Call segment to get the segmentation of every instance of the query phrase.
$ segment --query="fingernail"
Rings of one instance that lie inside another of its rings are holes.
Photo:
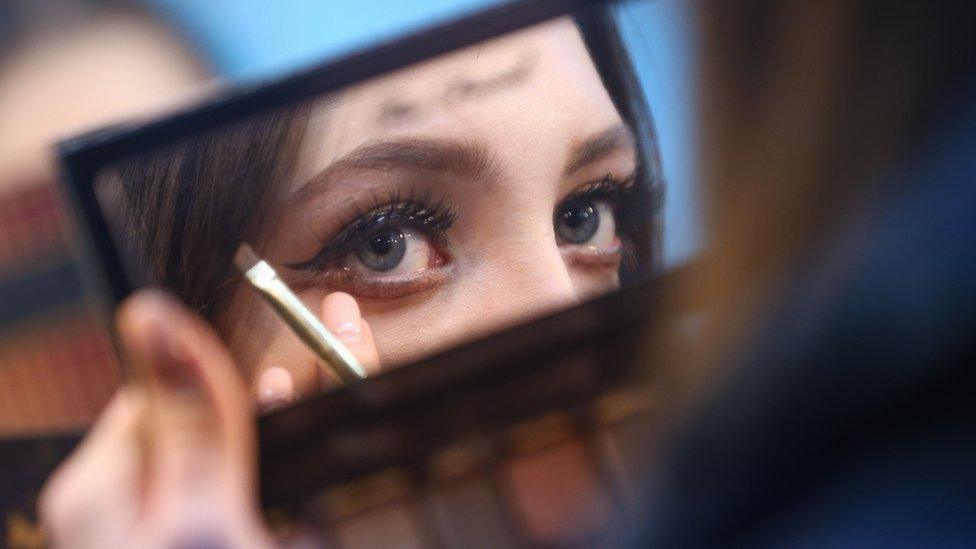
[[[341,340],[347,343],[356,343],[360,341],[362,337],[362,333],[361,324],[358,324],[350,322],[346,322],[339,326],[336,332],[337,337]]]
[[[172,390],[196,390],[199,386],[193,356],[183,342],[174,337],[170,330],[157,324],[151,328],[151,341],[150,339],[152,376],[168,388]]]
[[[362,339],[362,317],[357,303],[351,295],[341,292],[335,292],[326,296],[323,302],[323,322],[341,341],[351,344],[359,343]]]
[[[260,408],[265,411],[277,408],[292,402],[294,391],[293,380],[289,371],[281,367],[274,366],[263,370],[259,376],[256,389]]]

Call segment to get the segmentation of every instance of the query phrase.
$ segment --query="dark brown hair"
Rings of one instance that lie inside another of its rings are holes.
[[[254,241],[273,214],[270,209],[280,186],[273,183],[287,178],[304,131],[307,107],[298,106],[278,110],[219,130],[187,139],[125,162],[113,174],[123,187],[124,199],[112,217],[122,225],[117,232],[125,236],[124,255],[134,263],[129,266],[130,274],[143,282],[168,288],[205,317],[212,318],[227,302],[238,279],[232,268],[233,256],[242,241]]]

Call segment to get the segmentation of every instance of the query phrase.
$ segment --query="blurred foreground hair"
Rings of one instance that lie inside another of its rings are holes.
[[[946,0],[802,0],[788,3],[769,0],[731,0],[723,2],[700,2],[697,10],[702,41],[702,159],[708,252],[699,278],[690,285],[685,297],[707,308],[714,317],[714,329],[697,364],[710,363],[742,346],[768,300],[789,272],[828,243],[842,222],[851,219],[899,182],[890,176],[902,160],[919,155],[922,141],[951,122],[960,105],[972,97],[976,62],[976,3]],[[701,372],[682,375],[690,380]]]

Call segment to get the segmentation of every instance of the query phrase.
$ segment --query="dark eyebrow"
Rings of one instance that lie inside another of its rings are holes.
[[[578,145],[564,171],[564,175],[570,175],[588,165],[603,159],[613,153],[623,150],[633,150],[636,142],[633,133],[627,125],[620,124],[588,138]]]
[[[499,170],[485,146],[478,143],[411,138],[387,141],[373,141],[365,143],[330,165],[310,179],[291,195],[293,200],[302,200],[325,189],[335,175],[343,172],[360,171],[383,171],[406,170],[421,172],[448,174],[462,178],[477,180],[487,183],[495,179]]]

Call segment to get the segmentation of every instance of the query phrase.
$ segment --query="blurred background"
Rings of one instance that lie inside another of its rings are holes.
[[[224,0],[152,0],[130,1],[88,0],[5,0],[0,5],[0,436],[77,428],[90,422],[120,382],[106,334],[92,310],[70,252],[74,235],[70,214],[59,206],[56,170],[50,147],[60,139],[118,121],[155,115],[206,92],[213,81],[238,82],[268,79],[374,43],[493,4],[498,0],[362,0],[355,2]],[[665,260],[673,266],[689,258],[698,247],[698,237],[692,130],[695,126],[694,53],[688,8],[679,0],[639,0],[620,5],[618,15],[654,115],[667,185],[665,216]]]

